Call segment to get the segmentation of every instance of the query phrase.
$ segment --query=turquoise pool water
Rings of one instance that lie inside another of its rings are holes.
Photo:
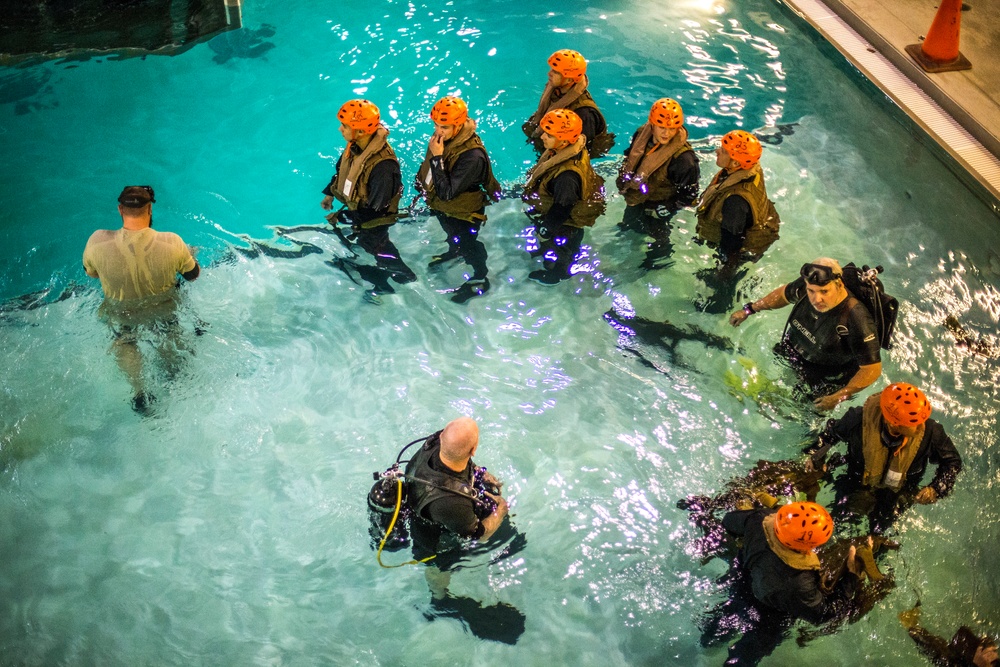
[[[897,526],[903,549],[887,557],[898,587],[863,620],[801,648],[789,639],[765,665],[923,664],[895,616],[922,599],[927,626],[948,636],[961,622],[997,634],[998,611],[998,360],[959,348],[942,321],[956,316],[973,336],[994,344],[1000,312],[1000,225],[892,107],[779,5],[768,2],[604,2],[566,14],[565,3],[386,3],[321,7],[298,1],[249,3],[244,28],[174,57],[65,59],[0,70],[0,246],[4,261],[0,341],[6,359],[0,379],[0,546],[0,646],[3,664],[202,665],[452,664],[721,665],[726,647],[700,648],[696,618],[724,595],[714,584],[725,564],[698,562],[691,545],[700,533],[674,505],[684,495],[713,492],[758,460],[793,457],[817,416],[787,400],[760,406],[733,385],[753,380],[740,358],[786,388],[789,378],[769,354],[785,317],[762,315],[737,331],[694,306],[710,292],[694,274],[711,259],[692,239],[693,215],[680,214],[673,267],[651,272],[640,269],[641,240],[615,234],[624,202],[612,196],[607,214],[588,234],[586,271],[554,289],[529,283],[519,203],[494,205],[485,233],[494,290],[461,308],[438,293],[461,280],[462,267],[435,274],[422,268],[443,238],[436,223],[420,219],[395,227],[394,238],[421,278],[376,307],[362,301],[362,289],[325,262],[346,252],[331,236],[307,229],[290,236],[324,250],[298,259],[250,258],[234,250],[258,242],[295,250],[274,228],[320,224],[319,200],[341,146],[333,116],[344,99],[363,94],[381,105],[408,182],[424,152],[432,101],[453,90],[469,100],[502,181],[514,185],[534,158],[518,128],[536,105],[549,52],[569,46],[589,57],[591,88],[619,139],[618,154],[654,99],[668,94],[682,101],[703,161],[703,183],[713,172],[709,143],[736,125],[774,136],[763,157],[770,192],[783,218],[782,238],[741,283],[741,293],[758,298],[820,253],[886,266],[885,284],[903,302],[897,348],[884,355],[885,377],[921,384],[966,461],[954,494],[937,505],[912,509]],[[517,606],[527,617],[527,630],[515,646],[479,641],[452,619],[424,620],[429,595],[420,569],[381,570],[369,548],[364,500],[374,470],[388,466],[400,446],[462,413],[476,417],[483,431],[478,459],[507,481],[515,520],[528,545],[513,557],[455,574],[454,593]],[[182,318],[191,350],[182,372],[169,383],[155,367],[156,415],[144,419],[131,412],[129,389],[108,352],[109,333],[96,317],[100,288],[83,274],[79,257],[92,229],[117,226],[114,198],[126,182],[155,184],[157,228],[181,232],[207,268],[186,289]],[[673,350],[621,339],[601,316],[613,305],[731,338],[738,354],[684,341]],[[38,308],[17,308],[8,300],[46,290]]]

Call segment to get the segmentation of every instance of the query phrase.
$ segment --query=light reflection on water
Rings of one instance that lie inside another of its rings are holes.
[[[941,322],[955,316],[972,340],[996,344],[1000,307],[996,222],[909,133],[812,50],[793,22],[771,4],[746,11],[721,3],[613,3],[570,14],[554,3],[491,8],[466,2],[439,8],[417,4],[370,13],[341,7],[333,20],[262,3],[249,17],[276,25],[278,45],[265,58],[210,66],[211,51],[196,48],[182,58],[29,68],[14,86],[21,102],[46,115],[28,119],[2,106],[8,177],[2,184],[7,296],[83,280],[77,257],[89,230],[108,223],[107,193],[120,186],[118,173],[81,180],[104,155],[132,156],[135,125],[156,125],[145,151],[160,157],[153,166],[125,160],[139,180],[165,184],[161,225],[204,247],[205,275],[188,289],[182,324],[190,334],[196,316],[209,324],[183,374],[159,393],[156,418],[141,421],[128,411],[126,388],[109,355],[94,291],[41,308],[0,313],[0,342],[9,360],[0,395],[4,473],[0,531],[8,556],[2,584],[4,645],[26,663],[85,662],[119,665],[124,654],[158,664],[417,664],[415,657],[533,664],[720,664],[725,648],[701,649],[695,619],[723,595],[716,582],[726,566],[718,559],[702,564],[693,545],[701,533],[675,505],[688,494],[711,493],[761,459],[792,457],[816,417],[796,403],[759,406],[744,389],[765,378],[779,396],[790,380],[769,353],[784,317],[763,316],[736,332],[693,306],[707,288],[693,274],[709,263],[708,252],[690,242],[694,218],[686,212],[677,221],[675,266],[651,274],[638,268],[642,241],[615,233],[621,200],[587,236],[588,255],[575,282],[547,290],[526,282],[525,223],[515,202],[497,205],[485,230],[495,289],[460,309],[437,293],[461,280],[464,266],[433,274],[421,266],[442,240],[435,224],[399,224],[393,235],[422,278],[377,307],[362,304],[360,287],[323,262],[345,252],[323,234],[295,233],[323,251],[300,259],[243,258],[226,250],[251,238],[269,242],[274,226],[318,223],[317,200],[340,148],[332,119],[343,97],[364,94],[381,103],[408,175],[423,156],[432,101],[445,92],[462,92],[472,103],[501,178],[513,184],[532,160],[518,129],[534,108],[550,51],[577,43],[590,59],[597,97],[623,143],[653,100],[668,93],[683,100],[707,181],[712,172],[709,142],[731,127],[789,126],[766,147],[765,174],[785,223],[781,239],[747,278],[742,292],[758,298],[824,249],[887,267],[886,283],[904,304],[897,347],[886,358],[887,376],[920,382],[967,461],[953,498],[911,511],[898,529],[905,548],[887,559],[901,584],[868,618],[800,651],[789,640],[773,662],[911,665],[917,654],[894,617],[919,596],[942,634],[965,621],[996,632],[997,469],[998,359],[960,346]],[[419,570],[379,571],[369,550],[363,503],[372,471],[388,464],[399,446],[461,412],[479,417],[485,438],[478,458],[505,479],[526,550],[493,564],[481,556],[454,583],[461,594],[514,604],[528,615],[528,631],[517,648],[478,643],[453,622],[423,620],[427,591]],[[685,340],[673,349],[633,342],[602,318],[609,308],[652,319],[695,324],[738,345],[735,355]],[[108,111],[90,88],[95,76],[166,86],[154,110],[123,105],[97,138],[83,130]],[[69,213],[58,241],[38,237],[37,201]],[[89,152],[57,139],[60,132],[98,143]],[[193,110],[188,100],[198,89],[234,92],[204,99]],[[741,391],[724,380],[727,370],[743,381]]]

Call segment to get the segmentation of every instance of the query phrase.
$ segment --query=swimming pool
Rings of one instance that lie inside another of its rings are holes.
[[[898,347],[883,357],[886,377],[921,384],[966,461],[954,494],[937,505],[912,509],[898,526],[903,549],[888,556],[898,588],[864,620],[800,649],[789,639],[766,664],[920,664],[895,616],[921,598],[929,628],[947,635],[962,622],[997,633],[998,452],[998,361],[960,349],[942,321],[956,316],[972,334],[994,342],[1000,306],[997,221],[887,102],[777,4],[662,3],[607,0],[570,15],[555,1],[525,6],[461,0],[445,5],[389,2],[363,7],[316,8],[303,2],[255,2],[244,8],[245,31],[223,34],[176,57],[57,61],[1,70],[3,299],[50,290],[38,308],[9,308],[0,313],[2,450],[0,645],[12,664],[424,664],[428,662],[616,665],[721,664],[726,647],[700,648],[696,617],[723,596],[714,583],[724,564],[700,564],[690,548],[699,532],[674,504],[687,494],[711,492],[758,460],[794,457],[815,416],[782,400],[762,407],[733,385],[751,379],[739,359],[750,359],[765,377],[788,382],[769,350],[785,321],[777,312],[735,330],[694,306],[708,291],[694,273],[709,264],[708,252],[691,242],[693,215],[681,214],[673,266],[650,273],[640,268],[640,239],[616,234],[621,198],[587,235],[588,271],[553,289],[530,284],[518,202],[496,204],[485,229],[494,289],[462,308],[438,293],[460,279],[461,267],[435,274],[422,267],[442,243],[438,224],[421,220],[396,226],[393,237],[421,278],[378,306],[362,302],[362,288],[325,262],[345,252],[329,235],[305,231],[290,236],[324,250],[295,260],[240,254],[255,241],[293,250],[272,228],[320,224],[319,199],[341,148],[334,115],[345,98],[364,95],[381,105],[408,184],[427,144],[430,104],[448,91],[468,99],[501,180],[512,185],[534,159],[519,129],[536,104],[549,52],[571,46],[588,56],[593,91],[622,147],[654,99],[669,94],[682,101],[699,150],[732,127],[771,128],[763,159],[770,191],[783,218],[782,237],[740,286],[758,298],[820,253],[885,266],[887,288],[903,302]],[[527,615],[527,631],[515,647],[478,641],[453,620],[425,621],[428,592],[420,569],[380,570],[369,547],[364,502],[373,471],[387,467],[400,447],[462,413],[479,419],[483,437],[477,460],[505,479],[527,547],[509,559],[459,572],[451,588],[461,595],[513,604]],[[129,409],[129,388],[108,353],[108,330],[97,320],[98,287],[81,272],[79,253],[93,228],[117,226],[114,198],[124,183],[155,184],[157,228],[176,231],[199,250],[206,271],[186,292],[182,319],[193,353],[173,383],[157,378],[156,415],[142,420]],[[685,340],[672,349],[620,337],[602,317],[614,303],[650,319],[697,325],[740,346],[738,355]],[[703,185],[712,172],[710,152],[703,152]]]

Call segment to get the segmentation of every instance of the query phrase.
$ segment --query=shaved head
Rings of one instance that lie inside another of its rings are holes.
[[[464,466],[474,453],[478,444],[479,436],[479,430],[475,421],[468,417],[461,417],[448,423],[441,433],[440,440],[441,444],[440,455],[442,461],[453,466]]]

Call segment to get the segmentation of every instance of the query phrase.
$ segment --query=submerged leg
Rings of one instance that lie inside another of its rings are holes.
[[[148,409],[149,403],[153,400],[153,396],[146,391],[145,384],[142,373],[143,359],[134,335],[119,334],[112,344],[112,349],[119,367],[128,380],[133,392],[132,407],[136,412],[143,413]]]

